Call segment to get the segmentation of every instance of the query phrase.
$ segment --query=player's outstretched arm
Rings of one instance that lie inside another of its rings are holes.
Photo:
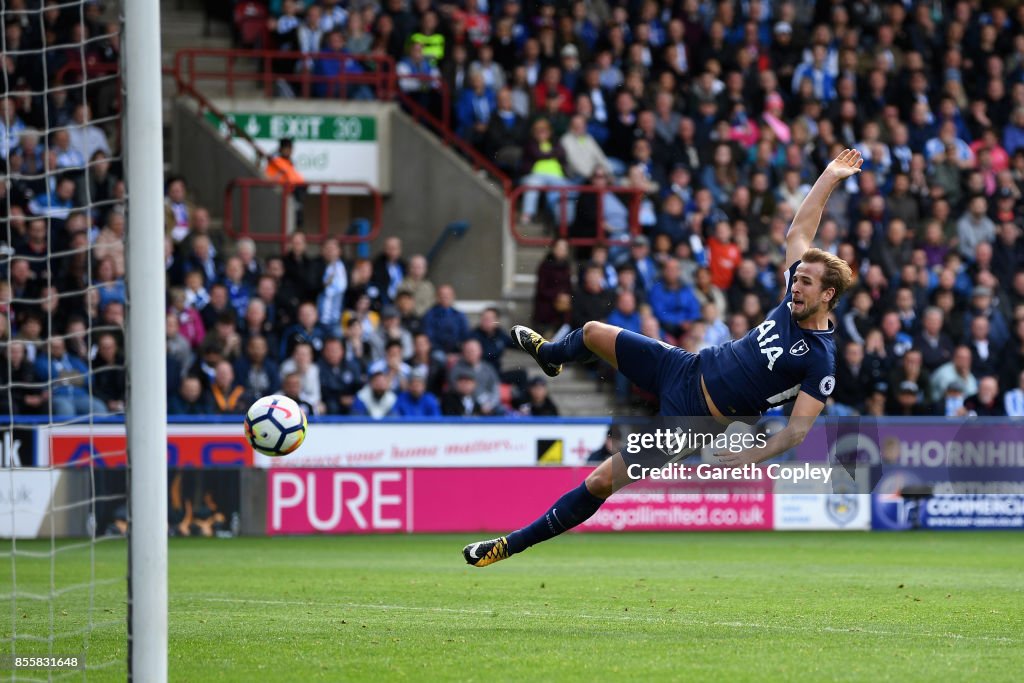
[[[831,193],[838,184],[861,170],[863,159],[857,150],[844,149],[827,167],[819,177],[801,204],[797,212],[787,235],[786,265],[787,269],[802,256],[811,245],[819,225],[824,208]]]
[[[786,451],[802,443],[814,422],[824,407],[824,403],[805,392],[800,392],[797,397],[787,426],[766,440],[763,447],[757,447],[734,453],[728,451],[717,454],[720,462],[725,465],[736,466],[761,462]]]

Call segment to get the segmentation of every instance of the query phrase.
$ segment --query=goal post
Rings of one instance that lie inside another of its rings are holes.
[[[167,680],[167,509],[165,311],[163,216],[163,133],[161,83],[160,0],[124,0],[124,32],[123,71],[126,181],[129,200],[126,239],[126,292],[127,296],[126,353],[128,388],[126,407],[129,512],[128,653],[129,679],[147,683],[161,683]]]

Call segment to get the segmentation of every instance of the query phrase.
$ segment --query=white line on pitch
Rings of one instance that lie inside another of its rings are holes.
[[[652,617],[639,614],[629,615],[596,615],[572,613],[563,610],[558,612],[557,616],[571,616],[582,619],[601,621],[640,621],[650,623],[680,623],[693,626],[795,631],[802,632],[822,632],[857,635],[914,637],[1018,643],[1021,639],[999,636],[965,635],[956,633],[900,632],[870,629],[802,626],[728,621],[714,621],[674,618]],[[493,615],[500,611],[505,614],[510,614],[505,610],[482,610],[421,606],[353,603],[333,603],[333,607],[360,609],[374,609],[386,611],[399,611]],[[182,596],[176,599],[189,599],[208,602],[318,607],[318,603],[292,600],[269,600],[191,596]],[[519,616],[544,618],[556,616],[555,610],[543,613],[526,611],[518,612]]]

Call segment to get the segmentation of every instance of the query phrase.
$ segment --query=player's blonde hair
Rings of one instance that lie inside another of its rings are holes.
[[[833,310],[846,290],[850,288],[853,278],[852,269],[846,261],[830,253],[817,248],[810,248],[803,255],[801,260],[805,263],[822,263],[824,267],[824,273],[822,279],[822,290],[830,288],[835,289],[835,294],[828,303],[828,310]]]

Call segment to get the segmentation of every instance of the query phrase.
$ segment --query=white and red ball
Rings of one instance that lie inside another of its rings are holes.
[[[295,401],[283,395],[271,395],[260,398],[251,405],[246,414],[244,422],[245,435],[253,449],[268,456],[283,456],[293,452],[300,447],[305,438],[307,430],[307,421],[306,416]]]

